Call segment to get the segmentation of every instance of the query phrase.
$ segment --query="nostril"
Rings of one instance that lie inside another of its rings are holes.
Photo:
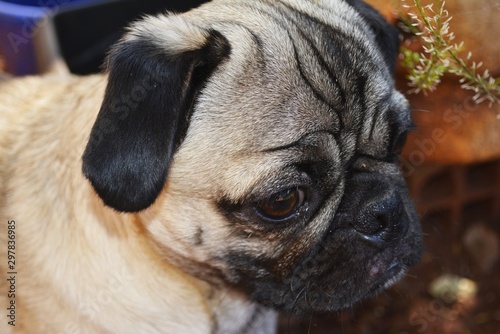
[[[390,224],[390,220],[386,212],[382,213],[377,214],[375,219],[379,226],[379,229],[375,232],[378,232],[387,228]]]
[[[374,235],[380,232],[384,227],[379,222],[381,215],[374,216],[371,212],[365,212],[360,212],[358,216],[355,221],[351,224],[354,229],[360,233],[364,235],[369,236]],[[385,222],[388,220],[384,220]]]
[[[400,196],[396,193],[392,193],[381,201],[368,203],[363,206],[351,226],[364,237],[362,238],[379,243],[388,241],[395,238],[397,233],[395,233],[396,227],[401,221],[404,212],[403,203]]]
[[[389,218],[387,214],[386,209],[380,203],[376,203],[371,205],[366,205],[358,214],[355,221],[352,225],[354,229],[363,234],[368,235],[373,235],[379,233],[389,225]]]

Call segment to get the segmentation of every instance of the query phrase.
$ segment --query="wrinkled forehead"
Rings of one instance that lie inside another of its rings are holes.
[[[248,149],[250,144],[255,144],[257,149],[261,149],[271,141],[276,145],[285,145],[296,140],[305,134],[316,131],[325,131],[336,132],[343,130],[359,131],[365,113],[374,113],[376,109],[385,109],[379,105],[390,102],[393,91],[392,79],[379,55],[373,52],[374,45],[363,40],[366,36],[349,39],[345,32],[333,29],[322,31],[317,30],[300,32],[296,26],[286,28],[274,23],[271,27],[257,33],[241,27],[227,29],[232,47],[231,57],[214,75],[199,99],[201,114],[208,117],[217,117],[222,122],[235,131],[253,131],[253,136],[245,144]]]

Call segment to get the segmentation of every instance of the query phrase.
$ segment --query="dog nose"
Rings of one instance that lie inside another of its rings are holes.
[[[366,240],[378,246],[382,246],[396,239],[401,233],[404,228],[404,205],[401,196],[395,191],[386,190],[385,192],[378,194],[361,206],[351,223],[352,228],[360,234]]]
[[[336,213],[336,217],[333,223],[336,227],[346,228],[357,238],[367,242],[372,246],[380,248],[384,248],[397,241],[400,237],[404,235],[409,227],[409,219],[406,212],[405,203],[402,193],[406,189],[402,189],[401,183],[390,176],[378,173],[355,172],[346,181],[344,194]]]

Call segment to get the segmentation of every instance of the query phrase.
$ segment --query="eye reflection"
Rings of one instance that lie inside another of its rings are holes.
[[[303,205],[305,197],[304,191],[298,187],[297,187],[284,190],[273,195],[267,199],[258,203],[256,207],[258,211],[264,218],[275,221],[280,221],[289,218],[295,214],[299,208]]]

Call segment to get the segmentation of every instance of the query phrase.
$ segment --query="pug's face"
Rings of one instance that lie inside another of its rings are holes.
[[[406,100],[394,87],[391,72],[397,49],[397,40],[391,27],[373,10],[360,2],[336,0],[319,5],[302,1],[274,2],[214,2],[183,15],[148,18],[132,26],[127,36],[114,48],[108,60],[109,80],[106,95],[84,156],[84,172],[105,203],[119,211],[138,212],[151,238],[169,261],[196,277],[217,285],[229,286],[244,292],[254,301],[280,310],[296,312],[338,310],[389,286],[420,258],[421,240],[419,224],[398,165],[398,154],[412,125]]]

